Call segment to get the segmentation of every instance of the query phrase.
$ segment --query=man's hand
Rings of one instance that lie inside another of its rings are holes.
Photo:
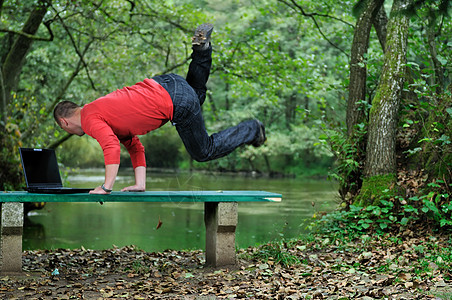
[[[88,193],[93,194],[111,194],[106,192],[100,187],[102,186],[99,186],[97,187],[93,190],[92,190]]]
[[[132,185],[134,186],[129,186],[122,189],[120,190],[123,192],[143,192],[145,191],[145,187],[140,186],[136,185]]]

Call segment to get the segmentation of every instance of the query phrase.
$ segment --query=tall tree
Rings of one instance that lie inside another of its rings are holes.
[[[354,155],[354,161],[362,165],[365,158],[365,140],[362,135],[362,131],[358,129],[367,122],[368,99],[367,86],[368,79],[367,72],[367,57],[372,26],[378,28],[379,36],[384,35],[384,25],[383,23],[385,12],[383,4],[384,0],[362,0],[354,8],[354,13],[357,17],[351,49],[350,64],[350,70],[347,105],[346,115],[347,137],[348,143],[352,145],[355,150]],[[346,170],[343,174],[346,178],[341,182],[340,189],[340,193],[343,197],[348,194],[355,195],[358,193],[362,183],[362,166],[351,170]],[[380,40],[386,39],[382,36]]]
[[[365,121],[366,104],[362,104],[366,102],[366,91],[367,69],[366,55],[368,50],[370,32],[379,11],[381,10],[384,0],[368,0],[363,2],[359,10],[357,9],[358,16],[355,29],[351,51],[350,66],[350,77],[349,94],[347,102],[347,114],[346,119],[348,136],[352,137],[355,130],[355,126],[360,123]]]
[[[34,40],[37,39],[35,35],[39,28],[48,9],[48,2],[44,0],[39,0],[34,7],[20,32],[14,32],[15,34],[14,42],[8,51],[6,52],[1,60],[3,62],[1,67],[2,85],[2,93],[0,93],[0,97],[2,105],[0,109],[0,114],[4,122],[6,119],[6,107],[9,103],[12,95],[11,94],[17,88],[19,80],[19,76],[23,67],[27,55],[30,50]]]
[[[17,89],[21,72],[27,56],[35,39],[40,39],[35,36],[39,28],[48,9],[48,2],[43,0],[39,0],[34,6],[23,26],[21,30],[17,32],[2,28],[2,31],[14,34],[13,43],[9,48],[5,49],[0,61],[2,62],[0,69],[0,118],[0,141],[2,145],[2,149],[0,155],[0,162],[2,166],[0,173],[0,188],[10,188],[16,186],[21,180],[19,167],[17,163],[15,149],[17,145],[15,139],[11,139],[9,135],[20,135],[18,128],[8,126],[8,121],[7,108],[11,101],[12,95]],[[3,10],[3,0],[0,4],[0,11]],[[3,37],[4,41],[8,37]]]
[[[372,101],[372,107],[370,111],[368,134],[368,138],[366,150],[366,160],[364,172],[364,180],[360,195],[360,199],[364,201],[368,201],[372,199],[370,192],[375,189],[388,189],[396,183],[396,132],[402,91],[405,80],[406,61],[409,18],[405,15],[401,13],[401,9],[405,7],[409,4],[410,0],[395,0],[393,4],[387,30],[385,57],[384,65],[376,94]]]

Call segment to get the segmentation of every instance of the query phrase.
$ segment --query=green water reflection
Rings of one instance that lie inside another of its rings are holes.
[[[204,249],[205,231],[202,203],[106,203],[102,205],[95,203],[47,203],[43,210],[31,212],[24,228],[24,249],[80,248],[103,249],[115,246],[135,245],[147,251],[159,251],[167,249]],[[274,179],[192,173],[176,173],[170,174],[148,174],[147,190],[263,190],[283,194],[282,203],[239,203],[239,218],[236,237],[237,246],[242,248],[271,240],[281,236],[296,237],[304,232],[304,220],[311,217],[315,211],[330,211],[336,207],[337,187],[335,183],[325,180],[309,181],[294,179]],[[72,186],[89,187],[100,185],[103,181],[103,172],[79,171],[77,175],[68,177]],[[115,185],[115,191],[133,182],[133,177],[122,171]],[[160,229],[155,229],[160,218],[162,225]]]

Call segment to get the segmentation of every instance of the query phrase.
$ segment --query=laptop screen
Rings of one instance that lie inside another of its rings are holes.
[[[39,187],[62,187],[62,183],[55,152],[53,149],[42,149],[20,148],[20,153],[27,186],[32,188]]]

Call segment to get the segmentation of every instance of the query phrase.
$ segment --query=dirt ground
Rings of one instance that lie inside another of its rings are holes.
[[[0,299],[7,299],[240,299],[365,299],[452,299],[451,268],[440,264],[431,263],[423,269],[418,267],[422,260],[418,252],[409,250],[411,246],[422,245],[422,240],[414,238],[402,243],[385,243],[381,241],[374,241],[364,248],[356,241],[338,246],[331,244],[323,247],[320,240],[307,243],[292,243],[278,253],[298,258],[298,263],[287,266],[273,258],[257,260],[263,249],[252,247],[238,251],[238,266],[216,269],[204,267],[204,255],[202,251],[166,251],[158,253],[148,253],[137,249],[133,246],[96,251],[82,248],[73,250],[60,249],[52,251],[26,251],[23,256],[23,275],[0,275]],[[450,247],[446,238],[441,242]]]

